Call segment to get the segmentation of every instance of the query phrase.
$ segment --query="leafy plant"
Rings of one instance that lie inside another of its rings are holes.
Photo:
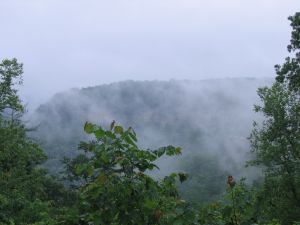
[[[84,127],[85,133],[94,135],[95,139],[89,142],[81,142],[79,148],[85,152],[69,163],[72,180],[77,180],[79,187],[79,201],[77,207],[77,223],[86,224],[184,224],[188,221],[191,225],[196,219],[188,204],[179,197],[177,189],[175,185],[177,181],[182,182],[187,179],[187,175],[183,173],[172,174],[161,180],[156,180],[150,177],[147,172],[158,168],[154,161],[165,155],[172,156],[181,154],[181,148],[170,146],[164,147],[154,150],[146,150],[140,149],[137,145],[137,138],[134,131],[131,127],[126,130],[113,122],[107,131],[100,126],[87,122]],[[65,222],[69,222],[67,218]]]

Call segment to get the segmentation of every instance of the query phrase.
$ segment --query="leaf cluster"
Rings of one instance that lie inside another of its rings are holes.
[[[138,148],[136,134],[132,128],[125,129],[114,122],[111,125],[110,129],[106,130],[99,126],[87,122],[84,127],[85,133],[94,135],[94,140],[87,142],[81,142],[78,148],[86,153],[79,156],[69,163],[73,180],[77,180],[79,198],[78,205],[73,209],[78,212],[76,217],[72,216],[72,220],[68,221],[69,216],[64,223],[74,223],[74,218],[78,219],[76,223],[89,224],[183,224],[186,219],[193,220],[188,209],[186,202],[180,199],[177,191],[176,184],[177,180],[181,182],[185,181],[188,176],[184,173],[172,174],[161,180],[155,180],[147,174],[151,170],[159,168],[154,161],[165,155],[172,156],[181,154],[181,149],[172,146],[162,147],[156,150],[142,149]]]

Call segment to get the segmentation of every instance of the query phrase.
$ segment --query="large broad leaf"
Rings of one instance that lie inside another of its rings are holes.
[[[100,128],[96,130],[95,132],[95,136],[98,140],[99,139],[105,136],[105,131],[102,129]]]
[[[133,140],[132,140],[130,136],[126,135],[124,135],[124,140],[129,144],[135,147],[137,147],[137,146]]]
[[[137,139],[136,134],[133,128],[131,127],[129,127],[128,132],[129,136],[136,142],[137,142]]]

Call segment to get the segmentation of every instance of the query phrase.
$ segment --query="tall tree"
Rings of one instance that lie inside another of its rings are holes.
[[[51,177],[47,175],[47,172],[38,166],[46,160],[46,156],[40,147],[27,137],[26,130],[20,118],[23,112],[24,108],[18,95],[17,90],[13,85],[22,83],[22,64],[19,64],[16,59],[10,60],[5,59],[0,64],[0,224],[30,224],[34,223],[45,224],[54,224],[54,216],[59,204],[63,198],[63,187],[55,182]]]
[[[287,84],[281,84],[277,82],[272,87],[268,88],[267,87],[259,89],[258,93],[264,105],[255,107],[256,111],[262,113],[266,118],[262,125],[256,124],[250,138],[251,142],[252,150],[256,155],[256,159],[252,161],[252,165],[261,165],[265,173],[265,180],[262,194],[264,199],[265,209],[271,218],[279,218],[283,224],[292,224],[293,221],[300,220],[300,130],[300,112],[299,95],[288,89]]]
[[[271,218],[279,219],[282,224],[291,224],[295,221],[300,221],[300,124],[300,51],[300,13],[297,13],[289,18],[292,28],[292,36],[290,45],[287,46],[290,53],[295,53],[294,57],[287,57],[284,64],[275,66],[277,75],[275,83],[270,88],[266,87],[258,89],[258,94],[262,102],[262,106],[255,106],[255,111],[263,114],[265,119],[261,125],[255,124],[250,138],[252,150],[257,158],[250,163],[254,165],[260,165],[264,169],[265,175],[265,179],[263,189],[261,193],[262,204],[265,206],[263,211]]]

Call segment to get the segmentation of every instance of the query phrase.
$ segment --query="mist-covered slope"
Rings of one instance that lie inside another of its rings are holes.
[[[254,115],[253,104],[260,102],[256,93],[257,88],[272,83],[271,79],[236,78],[232,79],[193,81],[128,81],[80,89],[75,89],[55,95],[50,101],[40,106],[32,117],[34,124],[40,124],[34,135],[39,140],[49,155],[48,167],[55,172],[60,168],[60,160],[65,156],[71,157],[77,153],[76,149],[79,141],[87,138],[83,132],[83,126],[86,120],[106,126],[113,120],[125,126],[133,126],[139,138],[139,142],[142,147],[153,148],[170,144],[182,147],[184,151],[182,157],[175,159],[162,160],[159,164],[161,169],[160,173],[164,174],[173,171],[184,170],[190,174],[190,180],[180,188],[186,196],[199,195],[199,200],[209,200],[220,194],[223,190],[223,184],[226,175],[231,174],[238,176],[246,175],[251,177],[254,171],[244,169],[245,160],[249,159],[249,144],[247,138],[252,130],[252,122],[259,119],[259,115]]]

